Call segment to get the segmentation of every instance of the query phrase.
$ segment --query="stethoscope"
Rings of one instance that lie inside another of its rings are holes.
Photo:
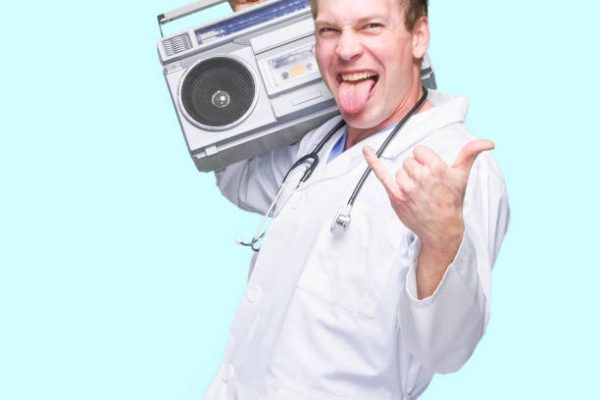
[[[339,131],[345,124],[343,118],[325,135],[312,151],[301,157],[289,168],[283,179],[279,189],[257,228],[251,241],[247,242],[236,240],[238,244],[250,247],[257,253],[260,249],[257,244],[266,233],[264,227],[285,187],[290,173],[300,166],[306,164],[307,166],[296,187],[296,189],[306,182],[317,167],[320,160],[318,154],[335,133]],[[334,220],[331,225],[331,231],[335,233],[340,233],[346,231],[350,225],[352,208],[357,197],[372,169],[368,165],[345,205],[339,209]],[[380,157],[389,144],[400,130],[406,123],[421,107],[426,100],[428,93],[427,89],[423,86],[423,94],[407,114],[399,121],[391,132],[380,146],[376,153],[377,157]]]

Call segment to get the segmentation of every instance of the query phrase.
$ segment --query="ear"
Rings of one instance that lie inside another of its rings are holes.
[[[413,41],[413,58],[420,59],[424,57],[427,51],[429,45],[430,39],[430,34],[428,20],[427,16],[422,16],[417,20],[413,29],[412,35]]]

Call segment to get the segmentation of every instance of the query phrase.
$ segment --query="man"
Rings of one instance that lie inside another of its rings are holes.
[[[322,140],[341,118],[335,118],[304,137],[300,143],[231,166],[216,175],[222,192],[241,208],[265,213],[275,198],[274,218],[254,263],[247,290],[233,322],[222,369],[205,395],[205,399],[370,399],[414,399],[422,393],[434,374],[455,371],[466,362],[482,335],[489,317],[490,272],[507,228],[509,213],[504,181],[489,152],[493,143],[474,139],[463,124],[468,102],[463,98],[431,92],[421,104],[420,61],[430,44],[426,0],[313,0],[317,45],[316,54],[321,73],[339,106],[346,127],[335,132],[329,141]],[[376,175],[367,178],[353,205],[350,225],[342,233],[329,228],[353,191],[368,163]],[[318,153],[320,161],[309,180],[298,186],[304,168],[293,169],[275,199],[288,169],[297,159],[311,152],[320,141],[324,143]],[[416,112],[378,158],[374,153],[398,122],[414,108]]]

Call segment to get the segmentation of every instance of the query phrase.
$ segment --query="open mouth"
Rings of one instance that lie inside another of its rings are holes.
[[[338,83],[346,82],[351,83],[357,83],[369,79],[374,80],[376,84],[379,77],[379,75],[375,73],[369,72],[359,72],[357,73],[347,73],[339,74],[337,78]]]
[[[337,98],[338,104],[343,112],[351,114],[357,113],[363,110],[372,93],[374,88],[378,81],[379,77],[378,73],[364,71],[356,72],[340,73],[337,77],[338,85]]]

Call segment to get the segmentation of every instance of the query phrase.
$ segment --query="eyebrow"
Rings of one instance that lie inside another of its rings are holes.
[[[371,14],[373,15],[364,16],[359,18],[351,23],[353,26],[357,25],[361,25],[367,22],[375,20],[387,20],[387,17],[385,15]],[[336,24],[325,19],[321,19],[317,16],[316,20],[315,21],[315,26],[335,26]]]

